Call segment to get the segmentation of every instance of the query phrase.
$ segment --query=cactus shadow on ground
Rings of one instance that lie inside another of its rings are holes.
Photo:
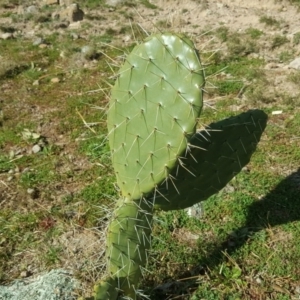
[[[232,231],[226,238],[217,245],[210,245],[211,250],[210,254],[199,261],[188,271],[184,271],[176,276],[179,279],[175,280],[169,279],[167,282],[155,287],[152,291],[151,300],[176,299],[190,299],[192,291],[201,290],[201,282],[199,285],[199,278],[206,273],[215,268],[220,264],[224,263],[226,257],[230,257],[240,250],[244,246],[264,230],[274,230],[277,225],[287,225],[300,220],[300,203],[299,199],[300,177],[300,167],[297,171],[292,173],[280,182],[277,186],[261,199],[254,199],[253,203],[246,208],[247,214],[246,222],[241,226]],[[191,274],[197,274],[200,276],[191,276]],[[285,274],[292,276],[294,274]],[[188,277],[192,278],[189,281]],[[165,293],[166,289],[169,292]],[[253,271],[256,272],[255,268]],[[188,280],[183,280],[185,278]]]

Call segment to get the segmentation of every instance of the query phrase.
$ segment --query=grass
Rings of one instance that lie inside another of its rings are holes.
[[[103,43],[114,42],[119,31],[109,27],[100,34],[89,37],[102,53],[95,62],[80,57],[80,49],[87,42],[83,39],[71,40],[69,35],[52,34],[45,37],[48,46],[43,49],[32,45],[32,41],[17,39],[2,41],[0,45],[1,56],[11,62],[0,75],[0,82],[4,89],[1,95],[0,144],[0,277],[2,285],[21,278],[21,272],[25,270],[35,275],[50,269],[69,266],[83,283],[83,293],[87,295],[91,292],[93,283],[103,275],[103,228],[118,194],[115,184],[115,177],[110,161],[108,144],[102,141],[107,129],[103,117],[113,73],[123,58],[119,56],[132,49],[132,45],[120,51]],[[300,276],[298,264],[300,258],[299,181],[299,141],[300,111],[299,96],[290,94],[274,97],[269,92],[271,79],[262,59],[249,55],[260,51],[259,44],[264,33],[252,27],[243,34],[230,32],[227,27],[221,27],[213,34],[227,48],[214,55],[200,53],[206,63],[208,101],[200,121],[205,124],[257,107],[269,113],[269,123],[261,142],[249,165],[226,188],[203,203],[204,215],[197,219],[188,217],[185,211],[165,212],[158,213],[153,229],[153,244],[146,273],[141,286],[152,299],[297,299]],[[286,40],[279,36],[273,40],[266,39],[271,49],[282,46],[281,61],[289,61],[293,49],[285,49]],[[104,7],[104,2],[91,0],[78,3],[89,10]],[[299,84],[299,72],[294,71],[287,78],[290,84]],[[43,150],[36,154],[31,153],[33,145],[43,140]],[[279,21],[264,17],[261,22],[271,26],[278,26]],[[24,138],[25,128],[41,137]],[[60,83],[51,83],[52,77],[60,77]],[[169,24],[162,20],[158,25],[169,28]],[[124,33],[129,34],[132,27],[123,27]],[[271,115],[274,110],[283,110],[280,115]],[[147,0],[141,5],[154,9]],[[33,189],[34,193],[28,193],[28,189]],[[39,84],[32,85],[37,79]]]
[[[268,26],[279,27],[280,23],[278,20],[270,16],[264,15],[260,17],[259,21],[262,23],[263,23]]]
[[[271,47],[272,50],[281,46],[290,41],[288,39],[286,36],[279,35],[277,35],[273,37]]]
[[[293,42],[296,46],[297,45],[300,43],[300,32],[298,32],[294,34]]]

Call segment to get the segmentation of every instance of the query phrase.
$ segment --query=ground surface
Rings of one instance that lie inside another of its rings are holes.
[[[148,268],[150,272],[144,279],[142,287],[154,299],[300,299],[300,274],[297,265],[300,258],[300,205],[298,200],[300,155],[300,67],[290,63],[300,56],[300,32],[299,1],[238,1],[221,0],[217,1],[125,1],[116,6],[107,5],[102,1],[77,1],[85,14],[83,21],[72,23],[54,17],[62,8],[58,5],[43,6],[37,1],[1,0],[0,6],[0,278],[3,285],[16,279],[31,278],[51,269],[62,268],[70,270],[83,285],[75,293],[89,295],[94,282],[103,275],[104,228],[111,212],[117,193],[107,145],[102,143],[106,131],[104,113],[114,75],[124,56],[136,42],[152,32],[165,31],[181,32],[190,36],[199,50],[208,76],[206,106],[201,120],[205,124],[254,108],[264,109],[269,115],[269,125],[252,162],[223,193],[204,203],[205,215],[199,220],[191,220],[183,212],[163,214],[159,216],[167,225],[156,225],[154,233],[159,239],[154,242]],[[37,12],[26,12],[32,4],[37,8]],[[11,34],[11,38],[4,38],[6,34]]]

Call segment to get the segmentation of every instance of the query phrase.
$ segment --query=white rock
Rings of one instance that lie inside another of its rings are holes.
[[[63,6],[63,5],[67,6],[72,4],[75,2],[72,0],[60,0],[60,5]]]
[[[35,39],[33,43],[34,46],[37,46],[43,43],[44,41],[44,39],[40,37],[39,37]]]
[[[38,9],[35,5],[30,5],[32,6],[27,7],[25,11],[26,11],[26,13],[30,14],[34,14],[38,13],[39,10]]]
[[[88,59],[92,59],[96,55],[96,51],[94,47],[87,45],[86,45],[82,47],[81,52],[83,54],[84,58]]]
[[[68,28],[71,29],[79,29],[81,27],[81,23],[79,20],[78,22],[70,23]]]
[[[41,147],[37,144],[33,146],[32,149],[32,153],[36,154],[37,153],[41,151]]]
[[[69,35],[71,36],[73,40],[75,40],[79,39],[80,35],[79,37],[79,34],[73,32]]]
[[[289,67],[297,70],[300,70],[300,57],[299,57],[295,59],[291,62],[290,61]]]
[[[11,39],[13,38],[13,34],[9,32],[1,34],[0,38],[4,40]]]
[[[117,6],[117,5],[122,3],[124,1],[122,0],[106,0],[106,5],[113,6]]]
[[[57,77],[56,77],[54,78],[53,78],[50,80],[52,84],[53,83],[59,83],[60,81],[61,80]]]
[[[45,0],[43,1],[44,5],[49,5],[58,4],[58,0]]]
[[[131,41],[131,36],[130,35],[126,35],[125,37],[124,35],[123,42],[127,42],[126,43],[130,41]]]
[[[32,188],[28,188],[27,191],[27,193],[31,195],[32,194],[35,192],[35,189]]]

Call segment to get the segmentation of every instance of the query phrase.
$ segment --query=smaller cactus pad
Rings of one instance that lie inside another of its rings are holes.
[[[144,199],[133,201],[129,199],[124,199],[120,198],[118,202],[107,231],[107,247],[106,252],[109,276],[116,279],[116,287],[126,295],[135,300],[136,295],[137,285],[142,274],[141,268],[145,266],[147,259],[147,253],[149,250],[151,242],[151,225],[152,221],[153,205]]]

